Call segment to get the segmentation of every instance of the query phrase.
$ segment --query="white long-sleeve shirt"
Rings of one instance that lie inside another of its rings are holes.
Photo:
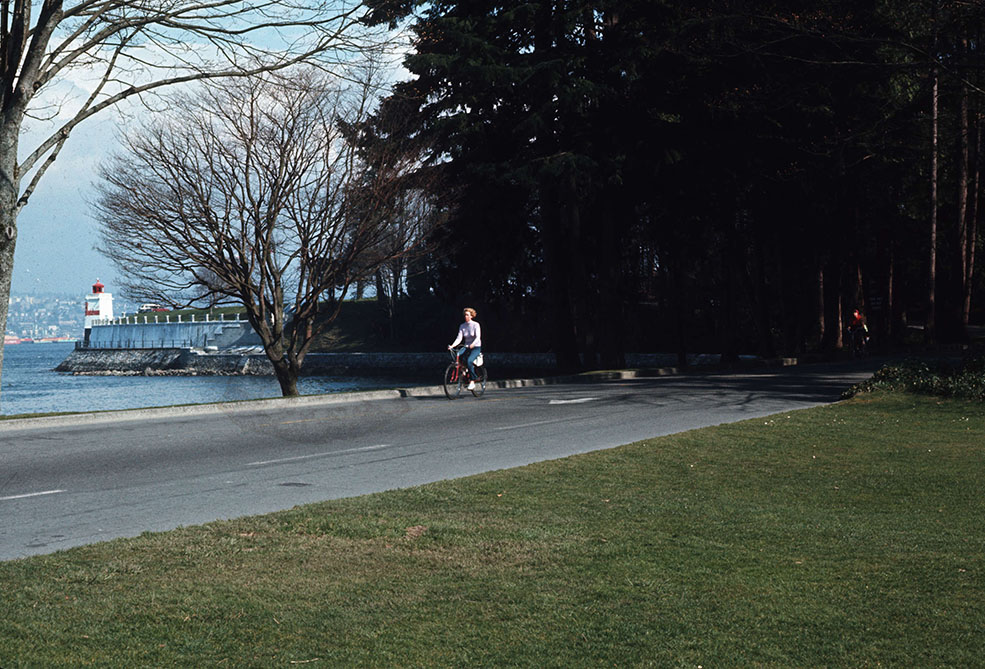
[[[459,328],[458,334],[455,340],[451,345],[453,347],[464,341],[465,345],[472,348],[481,346],[481,328],[478,322],[474,321],[462,322]]]

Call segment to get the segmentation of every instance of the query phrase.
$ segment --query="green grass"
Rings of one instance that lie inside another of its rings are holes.
[[[291,511],[122,540],[0,564],[0,667],[66,667],[253,666],[562,667],[647,666],[669,667],[978,666],[985,655],[985,499],[985,409],[982,404],[876,392],[841,404],[640,442],[622,448],[400,491],[301,507]]]

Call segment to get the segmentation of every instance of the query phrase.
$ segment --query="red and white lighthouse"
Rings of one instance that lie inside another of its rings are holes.
[[[112,294],[104,291],[105,286],[98,279],[92,286],[92,293],[86,296],[84,328],[85,328],[85,340],[88,344],[89,334],[92,326],[95,321],[113,318],[113,301]]]

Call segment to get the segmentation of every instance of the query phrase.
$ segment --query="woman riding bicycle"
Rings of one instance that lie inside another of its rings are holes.
[[[474,380],[477,376],[474,364],[481,352],[481,328],[479,323],[473,319],[478,315],[475,309],[468,307],[463,310],[464,322],[460,325],[457,336],[454,342],[447,347],[450,351],[460,343],[464,343],[464,347],[459,354],[460,359],[466,356],[465,360],[470,376],[468,390],[472,390],[476,387]]]

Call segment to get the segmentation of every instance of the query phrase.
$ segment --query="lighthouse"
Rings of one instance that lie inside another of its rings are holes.
[[[105,286],[98,279],[92,286],[92,292],[86,296],[85,308],[84,333],[84,345],[88,346],[92,326],[95,321],[113,318],[113,299],[111,293],[104,292]]]

